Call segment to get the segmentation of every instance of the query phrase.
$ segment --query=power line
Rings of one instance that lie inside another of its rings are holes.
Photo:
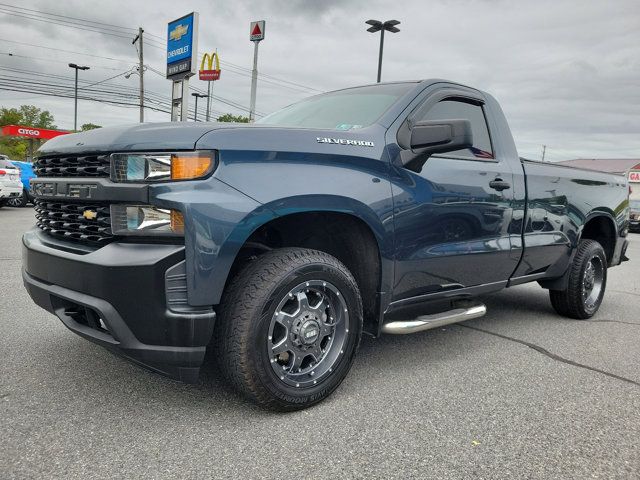
[[[74,51],[45,46],[43,45],[39,45],[12,40],[1,38],[0,39],[1,42],[8,42],[17,44],[27,46],[38,48],[43,48],[49,50],[86,56],[124,63],[128,63],[127,61],[120,59],[92,54]]]
[[[249,110],[246,106],[225,98],[215,95],[213,95],[210,97],[222,103],[235,108],[241,111],[248,112]],[[198,88],[190,84],[189,89],[202,94],[206,94],[205,90]],[[166,76],[162,72],[148,65],[148,69],[153,72],[162,77]],[[264,113],[259,113],[259,116],[264,116]]]
[[[24,15],[13,11],[0,8],[0,11],[10,15],[31,20],[38,21],[46,23],[50,25],[52,24],[69,27],[74,29],[81,30],[108,35],[120,38],[129,39],[129,37],[123,34],[111,33],[111,32],[98,29],[90,28],[86,28],[73,24],[58,22],[55,21],[46,17],[38,17],[32,14]]]
[[[15,91],[39,95],[52,96],[64,98],[73,98],[73,94],[64,92],[73,88],[69,85],[53,84],[49,81],[39,81],[8,75],[0,75],[0,90]],[[110,80],[122,74],[79,87],[79,99],[99,102],[118,106],[139,107],[139,103],[132,103],[140,99],[135,94],[127,92],[130,88],[121,86],[125,91],[104,88],[96,89],[88,88],[95,85],[106,83]],[[170,113],[171,100],[155,92],[147,91],[148,95],[144,95],[146,100],[155,106],[145,106],[152,110]],[[213,109],[214,114],[222,115],[224,113]],[[53,77],[60,77],[64,80],[72,81],[73,79],[57,76]],[[195,110],[191,107],[190,111]]]
[[[4,7],[0,7],[0,11],[12,15],[35,20],[69,26],[73,28],[86,29],[90,29],[94,31],[100,31],[105,33],[109,32],[114,35],[123,36],[130,35],[129,31],[118,30],[110,27],[103,27],[95,25],[91,25],[85,22],[77,22],[55,18],[52,18],[41,12],[33,13],[26,12],[25,9],[17,7],[11,7],[11,9]]]
[[[25,11],[34,12],[40,14],[81,21],[81,22],[97,24],[121,29],[126,30],[131,30],[135,31],[135,29],[128,27],[120,26],[112,24],[84,19],[63,15],[46,12],[39,10],[29,9],[22,6],[10,5],[11,4],[0,3],[1,6],[9,7],[21,11]]]
[[[5,55],[11,57],[23,58],[28,59],[43,61],[55,63],[61,63],[66,64],[69,62],[65,61],[55,60],[47,58],[27,56],[25,55],[15,54],[11,52],[0,52],[0,55]],[[95,68],[102,69],[118,71],[122,69],[112,67],[108,67],[95,65],[90,65],[91,68]]]

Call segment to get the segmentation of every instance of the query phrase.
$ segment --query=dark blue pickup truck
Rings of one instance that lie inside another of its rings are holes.
[[[146,124],[97,130],[54,138],[40,149],[30,190],[36,199],[37,226],[23,237],[24,283],[35,303],[58,316],[70,330],[151,369],[188,382],[196,382],[207,348],[212,348],[224,375],[238,390],[262,405],[282,410],[303,408],[325,399],[347,376],[363,332],[371,335],[412,333],[483,315],[486,310],[479,296],[533,280],[549,290],[552,305],[559,314],[578,319],[590,318],[599,308],[606,288],[607,269],[625,260],[629,219],[628,184],[624,177],[520,159],[500,106],[489,94],[441,79],[362,86],[319,95],[283,109],[252,125],[202,123]]]

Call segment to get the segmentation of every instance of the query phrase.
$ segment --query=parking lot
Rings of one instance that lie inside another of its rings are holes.
[[[340,389],[330,399],[306,411],[282,415],[264,411],[242,400],[224,386],[210,361],[199,385],[185,385],[145,371],[72,334],[53,316],[33,305],[21,283],[20,234],[33,224],[33,209],[0,209],[0,470],[3,478],[165,477],[198,478],[510,478],[637,478],[640,474],[640,270],[640,235],[633,233],[628,255],[632,261],[610,270],[606,298],[596,318],[585,322],[559,318],[551,308],[547,292],[534,284],[517,287],[486,298],[488,314],[482,319],[408,336],[365,337],[353,369]]]

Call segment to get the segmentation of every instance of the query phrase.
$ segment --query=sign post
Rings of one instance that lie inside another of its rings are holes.
[[[260,41],[264,39],[265,33],[265,20],[259,21],[251,22],[250,27],[250,41],[254,42],[254,51],[253,64],[251,88],[249,122],[255,122],[255,106],[256,100],[257,78],[258,46]]]
[[[212,88],[211,83],[219,79],[221,72],[219,60],[219,56],[216,51],[211,54],[205,53],[202,60],[199,73],[199,79],[208,82],[207,93],[206,116],[207,123],[210,119],[211,88]],[[205,70],[205,63],[207,68]]]
[[[172,91],[171,121],[188,121],[188,86],[189,78],[195,74],[197,59],[198,24],[199,16],[197,12],[194,12],[168,23],[167,46],[167,78],[173,82]]]

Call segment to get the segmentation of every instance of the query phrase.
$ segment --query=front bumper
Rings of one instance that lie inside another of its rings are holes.
[[[189,383],[196,382],[212,334],[215,321],[215,311],[206,307],[191,307],[180,299],[187,283],[183,281],[184,247],[179,245],[156,244],[112,243],[94,251],[79,251],[65,243],[56,241],[36,228],[25,233],[23,240],[23,278],[25,286],[35,303],[57,316],[70,330],[88,339],[155,371]]]
[[[629,230],[635,232],[636,232],[640,231],[640,220],[630,220],[629,225]]]

